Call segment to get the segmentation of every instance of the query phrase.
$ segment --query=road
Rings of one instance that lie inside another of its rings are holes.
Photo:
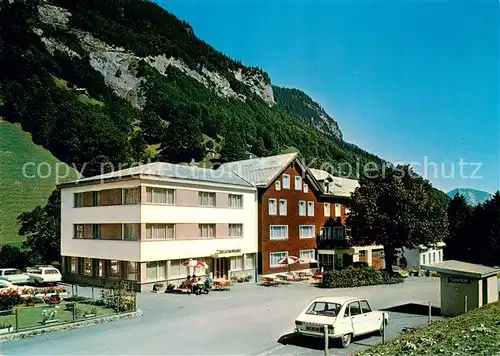
[[[323,295],[343,295],[367,297],[374,309],[381,309],[409,303],[425,304],[430,300],[434,306],[439,306],[439,278],[409,277],[404,284],[327,290],[317,288],[308,284],[274,287],[262,287],[251,284],[236,285],[231,291],[212,293],[206,296],[194,296],[146,293],[140,295],[138,301],[144,315],[138,318],[103,324],[1,344],[0,349],[3,355],[157,355],[161,354],[178,355],[322,355],[322,342],[313,340],[297,345],[293,338],[286,337],[294,330],[294,319],[312,298]],[[415,327],[427,324],[427,316],[397,313],[388,310],[390,321],[387,332],[388,338],[396,337],[404,327]],[[357,340],[347,349],[343,349],[331,344],[330,355],[346,355],[382,341],[380,337],[372,336]]]

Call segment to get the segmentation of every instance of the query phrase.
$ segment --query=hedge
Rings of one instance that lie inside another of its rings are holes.
[[[403,282],[404,278],[400,275],[396,273],[390,274],[385,271],[379,271],[372,267],[355,268],[351,267],[341,270],[335,270],[324,272],[323,275],[322,282],[318,285],[323,288],[345,288],[371,285],[388,284],[394,284]]]

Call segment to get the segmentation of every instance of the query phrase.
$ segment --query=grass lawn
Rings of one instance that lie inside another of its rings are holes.
[[[432,323],[429,327],[420,328],[403,335],[383,345],[381,344],[355,355],[361,356],[390,355],[500,355],[500,302],[496,302],[457,317]]]
[[[42,326],[42,311],[45,310],[49,311],[54,310],[54,308],[45,304],[38,304],[33,307],[20,307],[18,310],[18,330],[28,329]],[[90,310],[93,306],[97,312],[96,316],[103,316],[117,314],[114,310],[98,306],[94,306],[87,304],[77,302],[76,308],[83,311],[77,319],[78,320],[82,320],[87,319],[82,315],[86,312],[90,314]],[[54,322],[46,325],[54,325],[71,322],[73,321],[73,312],[70,310],[65,310],[65,303],[61,303],[57,309],[56,307],[57,313],[55,318],[59,322]],[[15,313],[12,314],[0,316],[0,324],[4,323],[9,324],[15,327],[16,323]]]
[[[55,187],[56,183],[55,168],[60,163],[51,153],[40,146],[34,144],[30,134],[23,131],[20,125],[7,122],[0,118],[0,185],[2,192],[0,196],[0,244],[19,242],[23,240],[18,234],[19,226],[17,222],[17,217],[20,213],[34,209],[38,205],[45,205],[47,199]],[[70,174],[65,180],[78,178],[75,171],[68,166]],[[28,166],[23,175],[23,165],[31,161],[34,165]],[[40,167],[40,175],[47,178],[40,178],[35,167]],[[61,167],[61,176],[65,173],[65,168]]]

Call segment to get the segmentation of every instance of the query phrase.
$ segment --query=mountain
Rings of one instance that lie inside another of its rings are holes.
[[[52,158],[51,162],[67,164],[84,177],[122,168],[134,163],[159,160],[211,166],[212,160],[204,156],[206,149],[214,150],[216,158],[243,158],[249,155],[266,156],[298,149],[309,166],[318,168],[327,162],[333,173],[356,178],[356,167],[362,167],[369,162],[382,162],[380,158],[344,141],[337,123],[321,106],[300,90],[273,86],[269,75],[259,68],[246,66],[239,61],[230,58],[196,37],[194,28],[152,2],[143,0],[0,0],[0,117],[17,128],[28,146],[42,149]],[[37,204],[42,204],[55,184],[54,180],[48,182],[41,195],[23,196],[15,205],[0,203],[0,215],[13,217]],[[22,161],[16,157],[9,166],[10,174],[5,178],[6,184],[22,191],[43,182],[43,175],[39,174],[29,180],[22,179]],[[7,229],[0,229],[0,242],[17,239],[17,224],[11,223]],[[1,134],[8,135],[9,126],[0,125]],[[0,150],[12,151],[9,146]]]
[[[453,198],[457,193],[464,196],[468,204],[474,206],[481,204],[493,197],[493,195],[487,192],[468,188],[456,188],[447,193],[449,197]]]

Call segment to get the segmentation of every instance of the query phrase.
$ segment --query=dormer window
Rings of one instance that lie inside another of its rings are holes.
[[[324,191],[327,193],[329,193],[329,182],[324,182]]]

